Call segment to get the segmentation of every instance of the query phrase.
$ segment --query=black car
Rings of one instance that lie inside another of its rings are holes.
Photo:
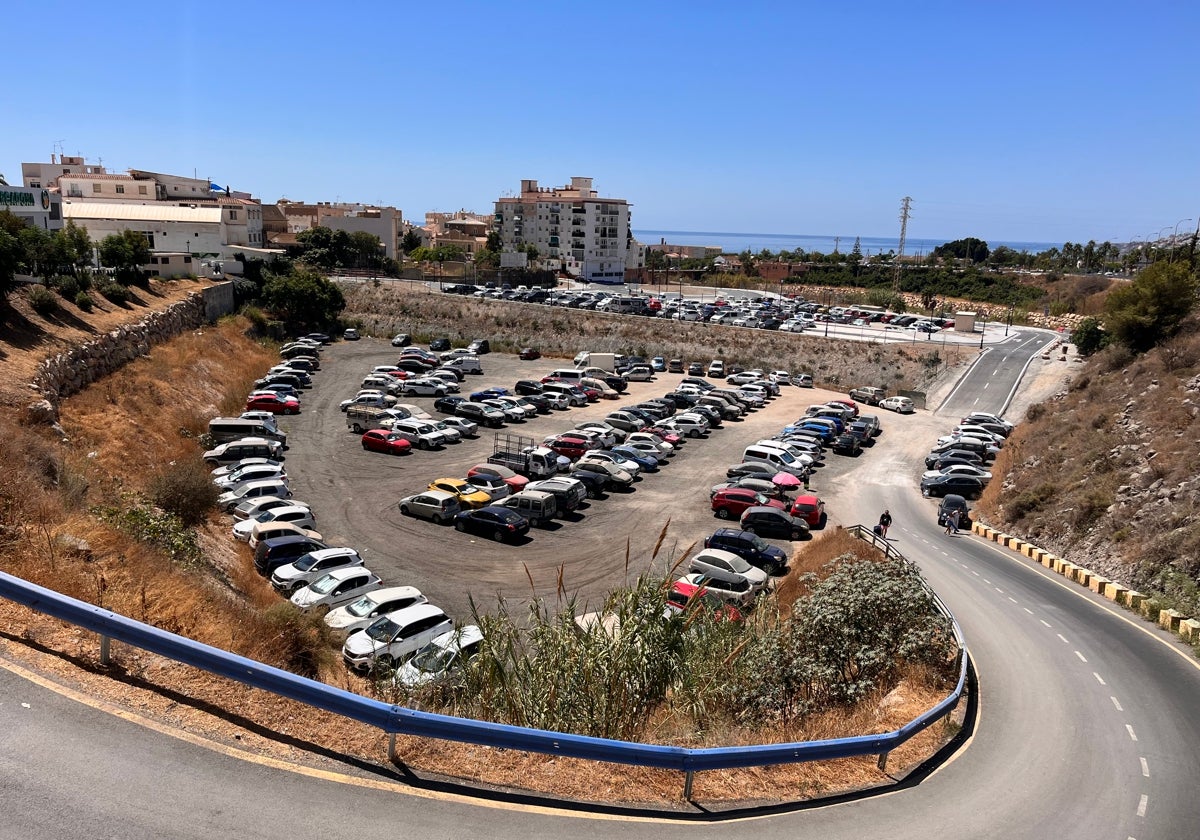
[[[537,395],[543,392],[543,384],[536,380],[523,379],[516,382],[513,390],[516,395],[521,396]]]
[[[965,498],[956,494],[947,494],[938,505],[938,525],[944,527],[947,523],[949,515],[956,509],[959,513],[958,529],[963,530],[969,530],[971,526],[970,511]]]
[[[449,338],[442,337],[431,340],[429,347],[430,351],[437,352],[449,351],[451,348],[451,344]]]
[[[696,404],[687,409],[692,412],[700,415],[707,420],[710,428],[720,428],[722,425],[722,418],[718,410],[708,405]]]
[[[727,469],[726,476],[730,481],[745,477],[761,478],[769,481],[778,471],[775,467],[764,462],[752,461],[733,465]]]
[[[435,363],[409,356],[399,358],[395,366],[408,373],[422,375],[439,366]]]
[[[490,353],[490,344],[488,339],[475,339],[469,344],[467,349],[476,356]]]
[[[670,410],[665,406],[657,402],[646,401],[638,404],[632,407],[641,413],[650,415],[653,421],[651,425],[657,422],[665,419],[675,413],[673,404]]]
[[[699,400],[699,396],[693,394],[674,392],[668,392],[662,399],[670,401],[679,409],[686,409],[696,404]]]
[[[463,511],[455,516],[455,530],[490,537],[498,542],[512,541],[528,533],[530,526],[528,520],[506,507],[492,505],[477,509]]]
[[[863,421],[852,421],[847,428],[847,432],[857,438],[863,446],[873,446],[875,441],[874,436],[874,430],[871,425]]]
[[[809,527],[806,522],[777,508],[760,506],[746,508],[741,517],[741,529],[763,537],[793,540],[806,539],[809,535]]]
[[[860,454],[862,448],[860,439],[854,435],[848,432],[844,432],[836,437],[831,444],[832,451],[836,453],[851,456],[856,456]]]
[[[939,452],[932,452],[926,456],[925,463],[927,469],[936,469],[940,470],[945,466],[952,464],[963,464],[982,465],[982,457],[976,453],[963,450],[952,449]]]
[[[444,396],[434,400],[433,407],[436,411],[447,414],[455,414],[458,406],[462,403],[466,401],[465,398],[458,396]]]
[[[269,577],[277,569],[312,551],[327,548],[325,543],[300,534],[292,534],[260,541],[256,546],[254,562],[256,571],[265,577]]]
[[[698,362],[693,362],[688,365],[687,371],[688,375],[700,377],[705,375],[705,370],[702,364]]]
[[[593,471],[581,466],[573,470],[568,477],[578,480],[584,485],[588,499],[594,499],[604,494],[608,486],[609,480],[607,473]]]
[[[643,403],[649,406],[660,406],[667,412],[667,416],[673,416],[677,411],[677,407],[674,401],[664,398],[651,398]]]
[[[405,347],[411,345],[411,336],[406,333],[400,333],[391,338],[391,345],[394,347]]]
[[[752,565],[772,575],[781,575],[786,573],[788,564],[787,554],[781,549],[766,542],[760,537],[753,533],[733,528],[720,528],[712,535],[706,538],[704,544],[706,548],[713,548],[728,551],[737,555]]]
[[[619,393],[624,393],[628,388],[628,382],[623,376],[615,375],[606,375],[598,378],[608,386]]]
[[[453,413],[457,416],[473,421],[479,425],[494,428],[501,428],[505,422],[505,416],[495,407],[460,399],[460,401],[456,406]],[[491,411],[491,416],[487,413]]]
[[[313,332],[315,333],[310,333],[302,337],[303,339],[320,342],[322,344],[328,345],[332,342],[332,338],[327,334],[319,332]]]
[[[551,412],[551,408],[550,401],[542,394],[532,394],[524,395],[524,400],[535,406],[539,414],[547,414]]]
[[[921,490],[924,496],[931,497],[943,497],[949,494],[956,494],[968,498],[978,498],[982,493],[984,486],[984,481],[974,476],[951,474],[922,479],[921,484]]]

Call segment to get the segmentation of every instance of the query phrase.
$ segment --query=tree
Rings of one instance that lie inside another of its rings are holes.
[[[1148,267],[1129,285],[1114,290],[1105,301],[1105,324],[1112,337],[1136,352],[1144,352],[1175,334],[1184,318],[1196,305],[1197,279],[1188,266],[1181,263],[1174,264],[1159,261]]]
[[[1087,356],[1102,348],[1106,344],[1108,336],[1104,333],[1098,320],[1094,318],[1086,318],[1072,332],[1071,340],[1075,345],[1080,355]]]
[[[313,326],[327,326],[335,321],[345,307],[345,298],[340,288],[322,274],[310,269],[298,268],[288,275],[268,275],[262,294],[264,304],[278,319],[291,324]]]
[[[22,258],[22,254],[19,240],[0,225],[0,302],[4,301],[13,289],[15,275]]]
[[[410,229],[404,235],[401,247],[406,255],[410,254],[421,247],[421,238],[415,229]],[[490,236],[489,238],[489,248],[490,246]]]
[[[141,266],[149,262],[151,254],[150,246],[144,234],[138,231],[127,230],[107,236],[99,244],[101,264],[115,270],[116,281],[126,286],[143,281]]]
[[[350,246],[356,257],[356,264],[366,268],[376,268],[380,263],[383,254],[381,241],[378,236],[364,231],[357,231],[350,234]]]
[[[985,241],[972,237],[953,241],[936,247],[932,253],[933,257],[941,259],[966,259],[974,263],[981,263],[987,260],[990,254],[990,249]]]
[[[487,250],[497,253],[501,252],[503,247],[500,233],[494,230],[489,232],[487,236],[486,247]]]
[[[62,268],[78,278],[91,262],[92,256],[93,244],[86,229],[75,225],[73,221],[68,221],[65,227],[54,233],[56,249]]]

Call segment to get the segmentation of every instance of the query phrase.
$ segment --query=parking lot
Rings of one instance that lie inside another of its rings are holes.
[[[546,527],[532,529],[527,540],[515,545],[494,542],[399,514],[396,501],[441,477],[458,477],[493,453],[493,430],[481,429],[478,437],[441,449],[394,456],[362,450],[358,435],[350,431],[337,403],[355,394],[362,379],[374,365],[393,363],[399,352],[384,341],[368,340],[337,343],[325,351],[300,415],[280,419],[289,439],[287,463],[295,497],[309,503],[318,514],[318,527],[328,544],[353,546],[388,584],[414,585],[458,621],[469,618],[469,595],[487,611],[501,592],[512,604],[534,595],[555,599],[562,567],[562,588],[597,609],[606,592],[643,572],[663,526],[670,524],[654,570],[664,573],[681,552],[725,524],[713,516],[709,503],[709,487],[724,480],[726,467],[739,461],[744,446],[774,434],[811,404],[837,396],[832,392],[786,386],[779,397],[741,421],[727,422],[705,439],[692,439],[660,472],[641,476],[633,491],[586,502],[576,511]],[[632,383],[620,400],[607,400],[509,425],[501,431],[540,439],[587,419],[599,419],[619,405],[663,394],[677,385],[680,374],[659,373],[654,382]],[[496,353],[482,356],[484,375],[468,376],[462,384],[462,394],[495,384],[510,387],[519,378],[540,378],[556,367],[570,366],[569,360],[546,358],[531,362]],[[835,500],[854,466],[875,460],[882,445],[849,459],[830,453],[811,485],[828,503],[829,528],[842,520]],[[434,414],[431,398],[403,398]],[[885,431],[894,417],[883,413]]]

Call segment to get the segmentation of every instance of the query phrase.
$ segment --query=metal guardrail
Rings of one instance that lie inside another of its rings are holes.
[[[959,647],[958,678],[954,690],[933,708],[896,730],[886,733],[820,741],[694,749],[620,741],[492,723],[423,712],[374,700],[191,640],[0,572],[0,596],[98,634],[101,641],[101,661],[107,665],[110,638],[149,652],[367,724],[389,734],[389,757],[394,755],[396,733],[532,752],[685,772],[684,796],[690,798],[694,771],[760,766],[872,755],[877,755],[882,770],[891,751],[950,713],[961,699],[966,682],[968,662],[960,628],[940,600],[926,587],[937,608],[951,621]],[[889,558],[908,562],[893,547],[874,537],[869,528],[854,526],[848,530],[880,547]]]

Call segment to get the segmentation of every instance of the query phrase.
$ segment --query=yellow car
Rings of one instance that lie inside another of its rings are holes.
[[[428,489],[444,491],[453,495],[457,498],[461,507],[465,509],[474,509],[486,506],[491,503],[491,497],[487,492],[464,480],[455,478],[439,478],[430,483]]]

